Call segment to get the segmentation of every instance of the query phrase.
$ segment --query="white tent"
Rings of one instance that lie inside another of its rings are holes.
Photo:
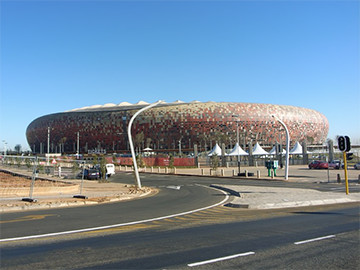
[[[276,150],[275,145],[269,152],[270,155],[276,155]],[[284,149],[282,149],[282,154],[285,155],[286,154],[286,150]]]
[[[296,142],[293,148],[290,150],[289,154],[303,154],[303,150],[302,147],[299,142]]]
[[[299,142],[296,142],[294,146],[289,152],[289,154],[294,155],[298,154],[301,155],[303,154],[303,149]],[[313,152],[307,151],[307,154],[309,154]]]
[[[256,143],[253,149],[252,155],[268,155],[269,153],[262,148],[259,144],[260,143]]]
[[[226,155],[229,156],[239,156],[248,155],[248,153],[243,150],[239,145],[237,142],[236,144],[229,154]]]
[[[217,155],[217,156],[221,156],[222,152],[221,153],[221,149],[217,143],[209,153],[208,156]]]

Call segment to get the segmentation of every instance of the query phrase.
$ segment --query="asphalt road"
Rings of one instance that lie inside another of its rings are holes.
[[[291,183],[279,181],[261,181],[204,177],[195,177],[173,176],[150,174],[141,174],[142,185],[158,188],[160,192],[154,196],[132,201],[76,208],[37,210],[39,211],[5,213],[0,216],[1,239],[37,235],[76,230],[131,222],[176,214],[185,212],[215,204],[223,200],[224,196],[222,192],[207,188],[212,184],[228,184],[266,186],[301,188],[311,188],[324,191],[342,192],[337,184],[311,183]],[[111,181],[129,184],[134,184],[134,178],[132,173],[120,173],[111,178]]]
[[[55,268],[70,269],[187,269],[191,268],[208,269],[358,269],[359,261],[359,210],[357,205],[342,207],[329,206],[271,211],[255,211],[219,209],[182,217],[159,221],[141,227],[131,226],[125,229],[93,232],[88,235],[69,237],[62,239],[44,239],[40,241],[22,241],[15,243],[7,243],[1,247],[1,269],[51,269]]]
[[[128,201],[118,203],[102,204],[94,206],[67,208],[50,209],[34,211],[24,212],[5,213],[1,215],[0,226],[1,224],[1,239],[38,235],[84,229],[95,227],[126,223],[166,216],[181,213],[206,207],[221,202],[225,197],[223,192],[202,186],[192,185],[184,186],[179,189],[175,186],[170,185],[159,188],[160,192],[154,196]]]
[[[359,204],[271,210],[251,210],[237,209],[220,206],[185,215],[124,226],[118,226],[72,234],[1,243],[1,269],[27,269],[31,268],[46,269],[60,268],[71,269],[176,269],[198,268],[203,269],[277,269],[281,268],[292,269],[356,269],[359,264]],[[133,201],[85,207],[2,214],[0,222],[1,228],[1,239],[23,236],[36,235],[123,223],[174,214],[208,206],[222,201],[225,197],[223,193],[206,187],[213,183],[229,183],[234,184],[234,180],[199,177],[162,176],[146,174],[141,176],[143,185],[157,187],[160,191],[158,195]],[[312,188],[329,191],[333,188],[331,184],[319,184],[271,182],[271,186],[284,186],[298,188]],[[132,184],[134,180],[132,174],[118,174],[112,181]],[[270,185],[267,181],[236,180],[236,184],[253,185]],[[299,244],[294,243],[321,237],[326,237],[321,240]]]

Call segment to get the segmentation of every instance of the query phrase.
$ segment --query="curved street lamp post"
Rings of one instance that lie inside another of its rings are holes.
[[[273,115],[271,116],[280,123],[284,128],[286,132],[286,147],[285,164],[285,180],[288,180],[289,162],[289,153],[290,137],[288,129],[284,122],[277,117],[278,116]]]
[[[127,133],[128,131],[128,135],[131,152],[134,166],[134,171],[136,180],[136,184],[139,189],[141,189],[141,183],[137,165],[135,152],[134,149],[131,133],[131,127],[135,119],[140,113],[153,107],[163,102],[164,101],[160,100],[147,106],[141,109],[134,114],[130,120],[129,123]]]

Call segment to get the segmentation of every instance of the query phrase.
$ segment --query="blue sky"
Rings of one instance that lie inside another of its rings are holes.
[[[318,110],[328,118],[330,126],[329,139],[339,134],[349,135],[353,141],[360,142],[360,86],[359,1],[169,1],[25,1],[13,1],[1,0],[1,37],[0,150],[4,139],[11,148],[20,143],[24,149],[28,149],[25,132],[31,121],[40,116],[96,104],[146,101],[151,103],[160,99],[170,102],[180,99],[188,102],[192,100],[267,103],[299,106]]]

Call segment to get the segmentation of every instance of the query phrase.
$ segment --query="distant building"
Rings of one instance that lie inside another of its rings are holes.
[[[238,125],[240,144],[245,147],[258,142],[262,145],[272,146],[276,141],[285,143],[285,132],[281,125],[270,115],[275,115],[285,122],[289,130],[292,144],[305,141],[309,144],[319,144],[324,142],[327,137],[329,126],[327,118],[321,113],[311,109],[291,106],[249,103],[213,102],[195,102],[186,103],[178,101],[159,105],[140,114],[133,123],[133,141],[138,133],[143,134],[137,138],[138,147],[142,149],[149,147],[155,150],[174,151],[181,145],[181,149],[191,149],[197,143],[199,151],[209,150],[216,142],[225,143],[227,149],[236,143]],[[97,152],[120,152],[128,149],[127,129],[128,123],[133,114],[148,103],[142,102],[132,104],[124,102],[117,105],[113,104],[97,105],[43,116],[34,120],[27,128],[26,134],[29,145],[35,153],[47,153],[48,127],[50,127],[50,152],[75,153],[77,148],[77,135],[79,131],[80,153]]]

